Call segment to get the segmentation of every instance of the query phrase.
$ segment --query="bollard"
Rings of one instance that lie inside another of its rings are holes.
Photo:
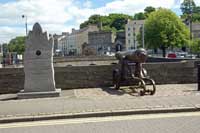
[[[198,72],[197,79],[198,79],[197,83],[198,81],[198,91],[200,91],[200,64],[197,64]]]

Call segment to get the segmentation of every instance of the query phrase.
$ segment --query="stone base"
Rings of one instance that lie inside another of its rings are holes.
[[[20,93],[16,94],[18,95],[18,99],[25,99],[40,98],[55,97],[59,97],[61,93],[61,89],[56,89],[55,91],[41,92],[24,92],[24,91],[23,89]]]

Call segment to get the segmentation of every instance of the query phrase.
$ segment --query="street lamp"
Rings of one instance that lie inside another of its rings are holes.
[[[25,23],[26,33],[26,37],[27,35],[28,30],[27,25],[27,16],[26,15],[22,15],[22,18],[25,18]]]
[[[192,9],[190,8],[189,20],[190,28],[190,40],[192,40]]]

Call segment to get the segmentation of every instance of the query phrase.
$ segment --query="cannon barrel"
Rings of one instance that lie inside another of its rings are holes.
[[[120,52],[117,52],[115,55],[115,57],[119,60],[121,60],[126,59],[130,61],[142,63],[146,61],[147,57],[147,52],[146,50],[141,48],[142,49],[132,50]]]
[[[123,59],[128,55],[132,55],[135,51],[131,50],[132,51],[121,51],[116,53],[115,56],[118,60],[122,60]]]

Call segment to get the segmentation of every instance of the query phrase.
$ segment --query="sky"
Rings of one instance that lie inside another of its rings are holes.
[[[21,17],[23,15],[27,16],[28,30],[31,30],[34,23],[39,22],[44,30],[51,34],[60,34],[63,32],[71,32],[71,28],[79,29],[79,24],[87,20],[91,15],[96,14],[107,15],[110,13],[122,13],[126,14],[133,15],[138,12],[143,12],[144,8],[148,6],[152,6],[156,8],[161,7],[167,8],[173,10],[177,15],[181,14],[180,8],[180,4],[184,0],[0,0],[0,43],[8,43],[10,39],[14,38],[17,36],[25,35],[25,23],[26,19]],[[200,6],[200,0],[194,0],[196,5]]]

